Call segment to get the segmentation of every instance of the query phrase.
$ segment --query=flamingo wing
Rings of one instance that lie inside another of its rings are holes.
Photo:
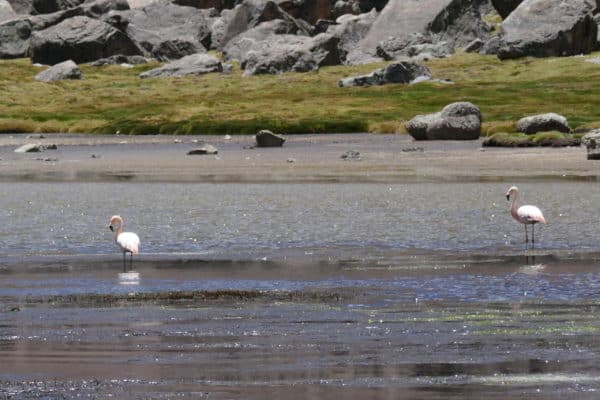
[[[524,205],[517,210],[517,214],[522,222],[525,223],[531,224],[539,222],[546,224],[546,221],[541,211],[538,207],[530,205]]]
[[[136,233],[128,232],[124,232],[119,234],[116,241],[119,246],[125,251],[131,252],[133,254],[138,254],[139,249],[140,240]]]

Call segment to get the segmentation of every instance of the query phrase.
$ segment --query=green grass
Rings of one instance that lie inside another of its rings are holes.
[[[419,114],[438,111],[450,102],[471,101],[481,108],[484,120],[484,135],[514,131],[514,123],[523,116],[547,112],[557,112],[566,116],[572,127],[600,127],[600,68],[578,57],[498,61],[496,57],[461,53],[447,59],[433,60],[427,63],[436,78],[450,78],[455,84],[424,83],[416,85],[391,85],[363,88],[338,88],[337,81],[342,77],[369,72],[383,64],[348,67],[327,67],[311,73],[292,73],[275,76],[242,77],[238,65],[230,75],[210,74],[205,76],[163,79],[139,79],[138,74],[157,65],[143,65],[128,69],[119,66],[99,67],[81,66],[85,80],[51,83],[35,82],[34,77],[40,70],[25,59],[0,61],[0,132],[85,132],[135,134],[251,134],[261,129],[269,129],[279,133],[372,132],[404,132],[402,123]]]

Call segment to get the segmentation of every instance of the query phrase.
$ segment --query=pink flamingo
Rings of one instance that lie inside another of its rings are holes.
[[[526,205],[519,207],[518,203],[520,199],[519,189],[515,186],[512,186],[506,194],[507,200],[510,200],[512,195],[511,213],[512,217],[520,223],[524,224],[526,243],[528,242],[528,238],[527,225],[532,225],[532,245],[535,241],[534,236],[534,225],[539,222],[546,224],[546,221],[541,211],[538,207],[530,205]]]
[[[109,229],[112,231],[116,230],[115,235],[115,241],[122,251],[123,253],[123,272],[126,272],[126,253],[130,252],[130,271],[132,267],[133,255],[139,253],[139,248],[140,240],[137,234],[130,232],[123,232],[123,220],[120,216],[116,215],[111,217],[109,225]]]

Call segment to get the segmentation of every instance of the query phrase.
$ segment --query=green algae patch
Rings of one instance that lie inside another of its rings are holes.
[[[151,292],[113,294],[76,294],[45,297],[30,297],[25,299],[24,303],[33,306],[38,305],[89,307],[115,307],[133,304],[162,304],[166,305],[173,304],[183,305],[187,304],[191,305],[199,303],[222,302],[230,303],[259,301],[278,302],[294,301],[309,302],[339,302],[344,298],[344,294],[328,291],[283,291],[251,290],[217,290],[215,291],[183,291]]]

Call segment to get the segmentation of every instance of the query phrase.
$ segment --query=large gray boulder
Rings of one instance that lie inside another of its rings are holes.
[[[258,43],[267,40],[271,35],[294,34],[298,32],[298,26],[289,20],[276,19],[264,22],[257,26],[242,33],[231,39],[223,49],[223,56],[225,60],[244,60],[248,51],[256,47]]]
[[[546,113],[522,118],[517,123],[517,131],[528,134],[534,134],[539,132],[556,131],[567,133],[571,131],[567,120],[564,116],[554,113]]]
[[[26,19],[16,19],[4,23],[0,25],[0,58],[5,59],[18,58],[25,57],[29,48],[29,42],[32,30],[31,23]]]
[[[596,9],[596,3],[588,0],[525,0],[502,23],[504,45],[499,49],[498,58],[505,59],[532,56],[539,57],[564,56],[588,53],[596,49],[598,28],[592,14]]]
[[[218,59],[210,55],[204,53],[200,53],[187,56],[164,65],[158,68],[153,69],[140,74],[140,78],[161,77],[178,77],[188,75],[199,75],[214,72],[223,72],[223,65]]]
[[[112,18],[118,17],[126,22],[125,33],[143,49],[146,55],[160,60],[167,61],[177,59],[187,55],[203,52],[211,46],[211,28],[214,18],[209,10],[204,10],[162,2],[157,2],[142,8],[119,12],[113,12],[107,17]]]
[[[20,15],[24,15],[31,14],[33,10],[32,0],[7,0],[11,7],[15,12],[16,14]]]
[[[278,6],[274,1],[268,0],[244,0],[229,12],[223,12],[217,27],[213,27],[213,33],[216,33],[218,43],[212,47],[221,50],[231,40],[238,35],[255,27],[264,22],[277,19],[288,20],[288,21],[294,18]]]
[[[245,71],[243,75],[270,74],[277,74],[287,72],[307,72],[328,65],[338,65],[342,62],[338,49],[338,39],[328,34],[324,33],[313,37],[308,37],[292,35],[273,35],[264,40],[253,45],[241,62],[242,67]]]
[[[0,58],[17,58],[24,57],[28,55],[32,32],[43,30],[58,24],[67,19],[77,16],[86,16],[92,18],[98,18],[112,10],[122,10],[130,8],[126,0],[98,0],[86,3],[70,9],[49,14],[32,16],[30,15],[22,16],[0,24]]]
[[[507,18],[524,0],[491,0],[492,5],[503,19]]]
[[[416,80],[431,79],[431,72],[427,67],[417,63],[406,61],[404,62],[390,64],[385,67],[376,70],[367,75],[345,78],[339,81],[338,85],[342,87],[381,85],[391,83],[401,83],[405,84],[410,83]]]
[[[406,56],[410,46],[427,43],[434,44],[440,41],[446,41],[450,48],[465,45],[477,37],[485,37],[489,28],[482,20],[479,11],[480,0],[429,0],[425,2],[421,0],[390,0],[381,12],[368,33],[348,56],[349,63],[358,64],[376,61],[382,58],[376,54],[378,47],[384,50],[388,58]]]
[[[336,20],[336,24],[329,26],[326,32],[339,39],[339,43],[338,48],[345,64],[347,55],[356,48],[357,44],[366,36],[379,14],[375,9],[373,9],[369,12],[357,15],[346,14],[340,17]]]
[[[72,60],[68,60],[61,63],[55,65],[43,71],[36,75],[35,79],[42,82],[48,82],[60,80],[71,79],[82,79],[82,73],[78,66]]]
[[[45,30],[37,31],[32,34],[30,46],[30,54],[33,62],[52,65],[70,59],[78,63],[88,62],[118,54],[129,55],[141,54],[140,49],[124,33],[101,21],[82,16],[78,16],[64,21]]]
[[[0,22],[2,22],[13,19],[17,16],[17,14],[13,9],[9,2],[6,0],[0,0]]]
[[[474,140],[480,138],[481,128],[481,114],[479,108],[470,102],[460,102],[450,104],[443,108],[441,112],[425,115],[418,115],[404,125],[409,133],[415,140]]]

